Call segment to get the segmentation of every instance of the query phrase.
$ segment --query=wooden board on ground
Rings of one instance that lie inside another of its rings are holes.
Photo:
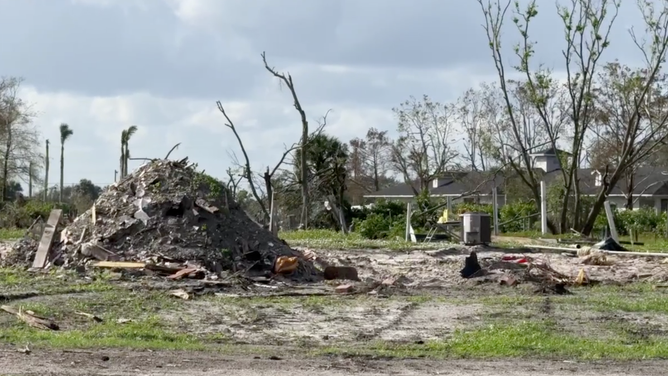
[[[6,312],[14,315],[18,318],[23,321],[27,324],[31,326],[39,329],[50,330],[59,330],[59,326],[55,323],[45,318],[37,316],[31,311],[24,311],[21,309],[17,310],[9,306],[3,305],[0,309]]]
[[[43,268],[46,263],[57,226],[62,215],[62,209],[55,209],[52,210],[45,226],[39,246],[33,262],[33,268]]]

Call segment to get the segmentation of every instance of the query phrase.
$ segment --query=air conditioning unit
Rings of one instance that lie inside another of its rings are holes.
[[[491,243],[491,219],[489,215],[485,213],[475,212],[471,212],[467,213],[460,214],[461,224],[461,243],[467,245],[477,245],[482,244],[486,245]]]

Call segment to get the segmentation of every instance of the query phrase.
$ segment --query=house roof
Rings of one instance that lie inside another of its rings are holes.
[[[438,179],[438,186],[434,188],[430,182],[429,189],[430,195],[441,196],[457,196],[473,190],[480,184],[478,191],[483,195],[491,194],[492,188],[497,184],[498,194],[504,194],[503,189],[504,177],[498,174],[494,179],[490,179],[488,172],[454,172],[446,175]],[[633,182],[633,195],[668,195],[668,175],[663,174],[664,170],[652,167],[637,168]],[[595,185],[596,177],[595,170],[587,168],[578,170],[578,177],[580,181],[580,193],[587,195],[596,195],[601,188]],[[400,197],[415,196],[409,184],[401,183],[364,196],[366,197]],[[620,195],[627,193],[627,185],[626,176],[622,178],[609,194]],[[563,175],[560,169],[542,175],[548,185],[552,184]],[[412,183],[419,191],[419,182]]]
[[[414,196],[414,192],[410,185],[404,182],[394,185],[388,187],[364,196],[365,197],[393,197]],[[412,182],[412,184],[419,192],[419,182]]]
[[[503,177],[498,175],[492,179],[487,172],[449,172],[438,178],[438,186],[434,187],[432,182],[429,186],[429,191],[430,195],[443,196],[457,196],[473,190],[477,188],[481,194],[491,194],[494,184],[500,186],[503,182]],[[409,184],[405,183],[401,183],[364,196],[367,197],[399,197],[414,196],[414,193]],[[419,191],[419,182],[412,182],[412,185]],[[503,194],[501,187],[499,187],[497,192],[499,194]]]
[[[544,149],[534,152],[533,152],[529,155],[536,156],[556,156],[560,154],[572,155],[568,152],[557,148],[551,147],[549,148]]]
[[[668,195],[668,175],[663,175],[664,169],[649,166],[637,168],[632,181],[633,188],[631,193],[635,195]],[[597,194],[600,188],[595,184],[597,170],[593,169],[580,169],[579,174],[581,182],[581,192],[587,194]],[[628,193],[628,186],[627,177],[624,175],[611,191],[610,194],[617,195]]]

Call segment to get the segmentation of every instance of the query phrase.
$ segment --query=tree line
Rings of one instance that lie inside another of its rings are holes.
[[[326,223],[346,230],[345,208],[363,203],[363,196],[400,182],[409,183],[414,195],[424,195],[433,179],[451,171],[478,171],[505,175],[507,184],[513,184],[511,199],[540,201],[540,183],[546,172],[535,169],[531,155],[542,148],[564,149],[568,156],[560,158],[558,172],[559,208],[547,223],[553,232],[563,232],[575,227],[585,234],[590,233],[608,195],[619,182],[625,182],[631,207],[635,172],[643,166],[666,167],[668,128],[666,77],[663,71],[668,45],[668,13],[665,4],[638,0],[637,5],[642,21],[642,36],[638,28],[630,30],[629,37],[637,47],[635,65],[625,64],[608,55],[610,36],[620,10],[621,0],[572,0],[566,4],[540,4],[549,12],[556,12],[562,23],[563,44],[547,44],[546,49],[558,49],[564,59],[551,69],[537,58],[538,42],[532,36],[533,28],[543,11],[535,0],[523,5],[512,1],[477,0],[492,63],[497,73],[496,79],[471,88],[452,101],[440,102],[427,95],[409,98],[392,110],[397,124],[386,129],[369,129],[362,137],[344,141],[328,133],[326,113],[314,121],[300,101],[297,85],[290,73],[280,71],[270,65],[264,52],[261,57],[268,75],[287,88],[300,126],[295,132],[295,143],[281,152],[275,165],[256,169],[235,124],[220,101],[216,103],[225,123],[237,140],[239,155],[233,153],[233,166],[227,171],[226,184],[253,217],[267,224],[272,211],[297,218],[303,227]],[[0,131],[3,201],[14,182],[44,183],[43,196],[48,190],[48,139],[43,153],[30,109],[17,95],[20,79],[3,79],[0,87],[2,126]],[[582,167],[594,167],[602,173],[602,183],[594,198],[582,196]],[[129,140],[138,128],[132,125],[121,134],[120,178],[128,175]],[[60,157],[61,193],[65,144],[74,132],[64,123],[61,127]],[[502,46],[502,35],[515,37],[515,44]],[[392,128],[396,131],[393,137],[387,130]]]
[[[668,128],[666,77],[663,71],[668,45],[668,10],[665,3],[637,0],[644,36],[636,28],[629,30],[629,36],[636,46],[639,64],[631,66],[605,55],[611,43],[610,36],[621,6],[621,0],[572,0],[566,4],[546,5],[547,12],[556,12],[562,23],[563,43],[556,48],[553,42],[548,49],[558,48],[564,58],[556,68],[549,68],[536,58],[538,42],[531,35],[540,13],[538,3],[534,0],[525,5],[512,1],[478,0],[492,63],[497,73],[497,80],[469,89],[456,101],[440,103],[427,96],[418,99],[413,97],[395,108],[397,137],[391,140],[386,130],[370,129],[365,137],[345,142],[325,133],[326,115],[314,130],[310,128],[291,75],[275,71],[262,56],[266,69],[290,89],[290,96],[303,124],[300,140],[285,151],[279,163],[288,165],[282,169],[276,166],[261,174],[253,173],[249,158],[232,122],[218,103],[239,143],[245,160],[238,164],[241,178],[247,181],[263,218],[268,218],[273,195],[267,193],[280,189],[281,195],[275,199],[286,212],[300,206],[301,225],[307,226],[313,212],[323,211],[323,200],[340,206],[359,202],[360,193],[378,190],[399,180],[410,183],[415,195],[426,192],[432,179],[452,170],[501,171],[518,182],[516,193],[540,203],[540,184],[545,172],[534,168],[532,154],[542,149],[564,150],[568,156],[559,160],[560,210],[547,222],[552,232],[563,232],[575,227],[585,234],[590,233],[608,195],[621,180],[626,183],[628,206],[632,206],[635,171],[643,166],[666,167]],[[602,185],[593,199],[581,195],[582,167],[594,167],[602,173]],[[502,46],[501,35],[514,33],[517,41],[509,47]],[[566,75],[565,79],[557,78],[556,70]],[[263,176],[263,185],[255,180]]]

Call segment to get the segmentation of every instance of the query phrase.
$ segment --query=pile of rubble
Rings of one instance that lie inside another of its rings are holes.
[[[101,261],[112,265],[130,262],[150,264],[156,270],[196,270],[214,276],[230,273],[259,275],[273,273],[278,258],[288,258],[295,263],[299,254],[269,231],[252,221],[221,183],[197,171],[186,159],[180,161],[156,160],[146,164],[104,191],[89,210],[82,214],[60,232],[60,238],[49,252],[49,262],[54,265],[75,267]],[[20,263],[34,259],[36,243],[25,239],[4,257],[4,263]],[[310,261],[299,259],[298,265],[291,276],[303,280],[312,280],[319,274]]]
[[[476,251],[472,251],[469,256],[465,258],[464,266],[460,273],[464,279],[476,279],[480,282],[496,282],[501,285],[512,286],[525,282],[533,283],[536,287],[535,293],[552,294],[568,294],[567,286],[595,284],[599,282],[589,278],[582,267],[577,276],[569,276],[554,269],[546,259],[535,259],[527,255],[519,254],[505,254],[500,259],[492,258],[479,261]],[[585,259],[582,264],[587,264]]]

